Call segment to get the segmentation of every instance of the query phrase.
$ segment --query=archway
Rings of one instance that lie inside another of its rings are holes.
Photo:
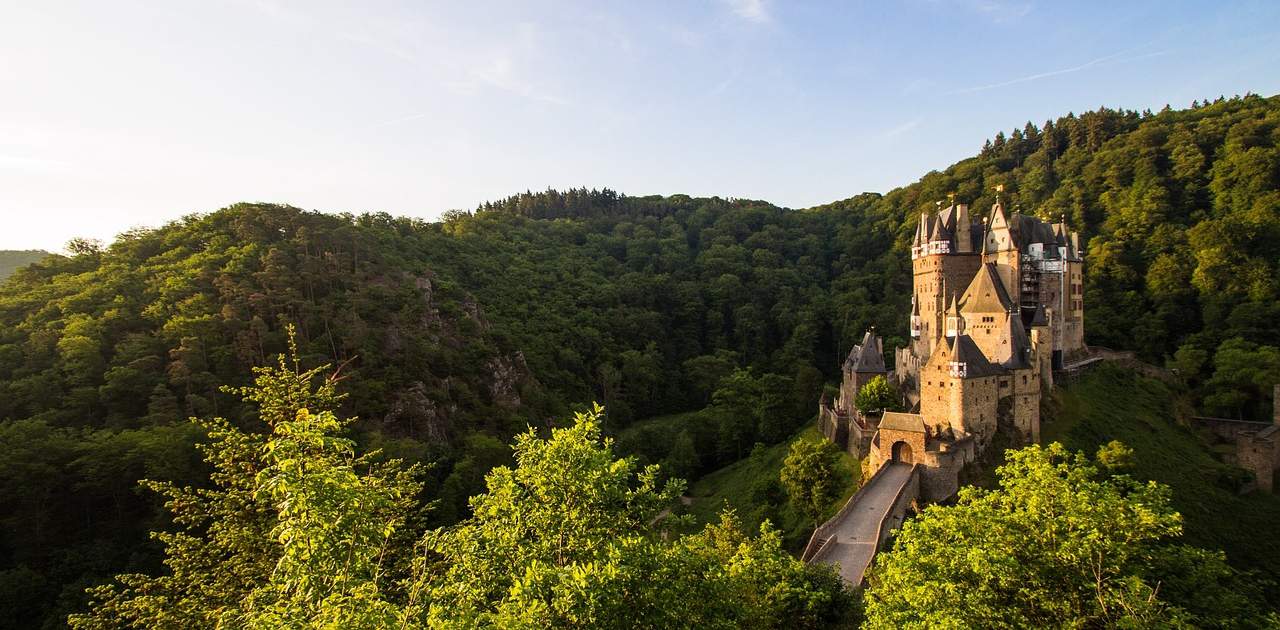
[[[904,441],[898,441],[892,445],[892,460],[896,462],[906,463],[908,464],[913,463],[913,453],[910,444]]]

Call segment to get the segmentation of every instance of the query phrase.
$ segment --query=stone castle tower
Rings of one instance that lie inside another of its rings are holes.
[[[959,469],[988,446],[1001,430],[1024,442],[1039,441],[1041,396],[1053,385],[1053,370],[1071,356],[1088,351],[1084,344],[1083,261],[1078,234],[1069,231],[1064,221],[1049,223],[1031,216],[1007,212],[998,199],[985,220],[975,220],[966,204],[955,204],[934,214],[922,214],[912,244],[913,288],[909,346],[895,350],[894,370],[889,375],[901,389],[909,412],[888,412],[881,415],[860,414],[851,403],[866,378],[847,361],[839,399],[821,401],[820,416],[823,432],[874,469],[891,460],[922,464],[922,498],[938,501],[957,491]],[[869,331],[850,356],[850,362],[881,346],[879,338]]]

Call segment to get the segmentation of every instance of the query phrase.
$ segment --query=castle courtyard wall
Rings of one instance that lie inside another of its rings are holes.
[[[949,417],[960,420],[951,424],[958,430],[975,435],[980,446],[985,447],[994,435],[997,424],[998,395],[998,381],[1000,377],[991,376],[979,378],[954,379],[953,388],[957,395],[952,395],[952,403]]]

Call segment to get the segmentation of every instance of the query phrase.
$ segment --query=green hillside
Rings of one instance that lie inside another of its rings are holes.
[[[4,280],[14,273],[18,268],[40,260],[50,253],[40,250],[0,250],[0,281]]]
[[[813,530],[813,523],[793,508],[779,482],[779,475],[792,443],[798,440],[826,440],[815,427],[809,426],[784,442],[770,446],[762,446],[753,451],[749,457],[712,472],[691,485],[688,494],[692,499],[689,510],[699,524],[715,522],[721,510],[727,507],[734,509],[743,520],[744,526],[753,531],[765,518],[782,531],[788,547],[797,553],[806,544]],[[824,518],[830,518],[858,488],[861,473],[859,461],[845,452],[840,452],[836,464],[837,475],[836,498],[828,507]]]
[[[1178,402],[1186,394],[1161,382],[1118,367],[1105,365],[1090,371],[1079,381],[1060,390],[1055,397],[1055,414],[1043,426],[1042,442],[1059,441],[1071,449],[1093,454],[1099,446],[1116,439],[1135,449],[1134,475],[1141,479],[1158,481],[1173,488],[1173,506],[1183,515],[1186,542],[1200,547],[1224,549],[1232,565],[1259,571],[1280,583],[1280,546],[1274,543],[1280,516],[1280,496],[1257,493],[1238,494],[1244,471],[1218,462],[1207,443],[1180,420]]]
[[[88,246],[31,264],[0,285],[0,451],[18,455],[0,458],[0,587],[0,616],[35,626],[83,606],[83,588],[121,570],[154,571],[160,558],[145,532],[163,517],[158,499],[135,489],[142,476],[205,485],[210,471],[197,458],[187,416],[224,416],[247,430],[258,428],[255,414],[219,387],[247,385],[252,371],[285,349],[285,328],[293,324],[306,365],[330,364],[345,398],[341,413],[361,418],[347,431],[362,446],[431,465],[424,481],[433,525],[464,519],[489,467],[509,460],[508,438],[528,425],[543,427],[594,400],[607,406],[605,429],[627,451],[666,462],[685,428],[680,422],[657,423],[630,446],[621,439],[634,423],[720,404],[722,411],[688,436],[698,458],[676,457],[698,475],[747,457],[755,443],[779,444],[809,417],[824,381],[835,380],[841,357],[869,325],[882,330],[888,348],[905,342],[911,281],[908,245],[919,216],[952,193],[982,215],[1003,183],[1008,207],[1046,216],[1064,215],[1086,239],[1087,340],[1175,366],[1190,384],[1190,402],[1210,414],[1257,417],[1270,408],[1271,387],[1280,373],[1280,98],[1248,96],[1155,113],[1102,109],[997,134],[977,155],[884,195],[869,193],[816,208],[793,210],[754,200],[673,196],[628,197],[606,189],[523,193],[430,222],[381,214],[329,215],[279,205],[241,204],[125,235],[105,248]],[[706,497],[742,497],[773,466],[749,461],[702,486]],[[1191,489],[1188,508],[1216,510],[1219,503]]]

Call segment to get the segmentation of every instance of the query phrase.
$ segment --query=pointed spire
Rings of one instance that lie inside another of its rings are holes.
[[[998,199],[992,207],[992,211],[990,217],[990,225],[993,230],[998,229],[1007,229],[1009,225],[1003,206]]]
[[[1010,233],[1010,224],[1008,219],[1005,214],[1003,206],[997,201],[992,208],[988,232],[988,239],[995,239],[991,246],[996,251],[1003,251],[1015,249],[1014,241],[1013,237]]]

